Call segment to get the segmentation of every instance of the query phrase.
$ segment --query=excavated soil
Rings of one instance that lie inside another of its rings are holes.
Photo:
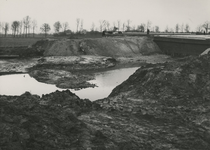
[[[95,55],[99,56],[120,57],[130,57],[138,55],[148,55],[152,54],[161,53],[161,52],[157,45],[153,42],[152,38],[146,37],[125,37],[121,38],[106,38],[84,39],[73,39],[51,40],[45,40],[39,41],[32,47],[34,47],[39,51],[45,50],[44,51],[44,56],[66,56],[85,55]]]
[[[0,96],[0,131],[0,149],[51,149],[94,150],[98,149],[129,150],[145,150],[149,149],[164,150],[209,150],[210,146],[210,90],[209,86],[210,70],[210,55],[205,55],[198,57],[187,57],[173,62],[154,64],[148,64],[143,66],[139,69],[124,82],[113,90],[109,97],[93,102],[86,99],[80,99],[74,94],[69,91],[57,92],[45,95],[41,98],[37,96],[26,93],[20,96]]]

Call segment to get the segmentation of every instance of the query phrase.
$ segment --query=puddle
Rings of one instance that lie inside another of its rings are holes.
[[[116,86],[120,84],[124,81],[128,79],[128,77],[134,73],[138,68],[139,67],[134,67],[136,68],[126,68],[114,70],[97,73],[94,80],[88,81],[91,83],[93,83],[97,85],[99,87],[94,88],[90,88],[82,89],[78,91],[72,90],[72,92],[73,92],[81,98],[87,98],[91,100],[95,100],[107,97]]]
[[[126,68],[108,71],[97,73],[95,75],[95,80],[88,81],[97,85],[99,87],[82,89],[77,91],[70,89],[70,90],[81,98],[87,98],[93,101],[99,99],[107,97],[116,86],[120,84],[124,81],[139,68],[136,67],[134,68]],[[27,74],[16,74],[12,75],[8,75],[0,76],[0,95],[20,95],[26,92],[27,91],[31,93],[32,94],[36,94],[40,96],[42,96],[42,94],[47,94],[53,92],[57,90],[61,91],[65,89],[62,89],[58,88],[54,85],[39,82],[34,79]]]
[[[27,74],[15,74],[11,75],[8,75],[0,76],[0,94],[3,95],[20,95],[26,92],[27,91],[31,93],[32,94],[36,94],[42,96],[40,95],[45,94],[53,92],[57,90],[59,90],[59,88],[58,88],[54,85],[38,82],[38,81],[31,77]]]

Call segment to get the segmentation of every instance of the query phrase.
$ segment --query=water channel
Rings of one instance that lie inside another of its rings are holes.
[[[95,74],[95,79],[88,82],[98,85],[94,88],[88,88],[79,90],[75,90],[69,89],[69,90],[77,95],[82,99],[87,98],[93,101],[99,99],[107,97],[116,86],[120,84],[124,81],[139,68],[136,67],[134,68],[126,68],[107,71],[102,72],[98,73]],[[27,74],[14,74],[12,75],[6,75],[0,76],[0,95],[20,95],[26,92],[27,91],[31,93],[32,94],[36,94],[40,96],[42,96],[42,94],[47,94],[53,92],[57,90],[61,91],[66,89],[57,88],[55,85],[47,84],[39,82]]]

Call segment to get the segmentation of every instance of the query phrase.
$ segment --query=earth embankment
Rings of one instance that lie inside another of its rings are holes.
[[[39,50],[44,50],[44,56],[68,56],[87,55],[105,56],[114,57],[130,57],[138,55],[148,55],[156,53],[161,53],[161,52],[158,46],[154,43],[152,39],[148,37],[125,37],[123,38],[106,38],[84,39],[73,39],[51,40],[46,40],[38,41],[34,46]]]
[[[136,137],[129,138],[133,141],[138,141],[139,147],[142,145],[147,143],[150,147],[141,149],[177,149],[181,150],[185,149],[196,150],[201,149],[206,150],[210,148],[210,117],[209,119],[210,109],[209,105],[210,103],[210,81],[209,83],[210,74],[209,70],[210,64],[209,62],[210,58],[210,54],[197,57],[188,57],[175,62],[158,64],[147,64],[139,69],[124,82],[113,90],[109,97],[95,102],[98,103],[105,109],[111,112],[121,112],[125,117],[125,114],[129,114],[129,118],[136,118],[137,122],[128,125],[129,132],[123,135],[128,137],[130,133],[135,134]],[[146,131],[146,138],[142,138],[145,134]],[[90,120],[84,119],[85,121],[90,122]],[[111,133],[109,137],[114,136]],[[121,118],[119,114],[118,118]]]

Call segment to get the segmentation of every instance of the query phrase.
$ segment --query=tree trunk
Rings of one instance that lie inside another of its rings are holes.
[[[25,27],[25,36],[27,39],[27,27]]]

